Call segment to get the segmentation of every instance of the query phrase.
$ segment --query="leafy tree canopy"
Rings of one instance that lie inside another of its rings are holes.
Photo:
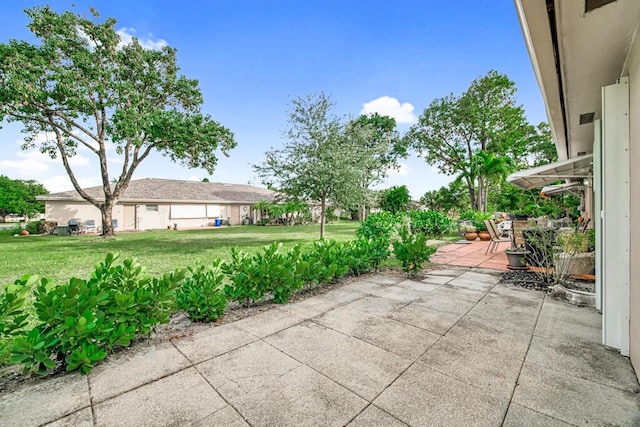
[[[526,122],[523,108],[515,104],[515,85],[507,76],[491,70],[486,75],[474,80],[465,92],[457,96],[452,94],[443,98],[436,99],[427,107],[419,118],[418,123],[411,128],[407,136],[413,146],[428,163],[436,166],[444,174],[457,176],[465,183],[472,209],[486,210],[487,187],[500,176],[504,176],[507,170],[506,158],[514,159],[514,165],[526,159],[531,142],[539,137],[537,129]],[[492,160],[488,164],[484,160]]]
[[[424,204],[427,209],[445,212],[452,214],[461,212],[469,208],[469,196],[466,187],[460,179],[456,179],[447,186],[444,186],[439,189],[426,192],[420,200],[422,204]]]
[[[339,119],[332,114],[333,102],[324,93],[293,99],[289,113],[289,126],[285,134],[286,140],[282,148],[273,148],[267,152],[265,160],[260,164],[254,165],[254,169],[264,183],[281,191],[295,199],[312,202],[319,202],[321,206],[321,238],[324,238],[326,207],[329,202],[338,205],[346,205],[353,201],[362,200],[363,194],[362,184],[364,174],[362,166],[365,156],[360,144],[352,144],[347,141],[347,135],[353,139],[354,133],[345,132],[344,126]],[[362,137],[363,133],[358,133],[356,137]]]
[[[136,38],[125,46],[115,30],[116,21],[113,17],[98,23],[99,15],[93,8],[91,19],[68,11],[60,14],[45,6],[25,10],[31,20],[29,28],[41,43],[37,44],[14,40],[0,46],[0,121],[21,122],[25,136],[24,149],[35,147],[55,158],[60,158],[74,187],[82,198],[102,210],[103,234],[112,235],[111,215],[113,207],[126,189],[136,168],[154,150],[189,167],[200,167],[212,174],[217,162],[216,149],[227,155],[236,144],[230,131],[200,111],[203,100],[197,81],[179,74],[175,49],[167,47],[157,50],[149,50],[142,47]],[[81,147],[97,156],[104,196],[96,199],[82,190],[68,161]],[[120,157],[119,170],[109,169],[107,153],[111,143]],[[110,172],[116,175],[115,183],[111,185]],[[43,143],[39,137],[44,133],[47,137]]]
[[[41,184],[32,180],[15,180],[11,179],[6,176],[0,175],[0,217],[4,218],[9,214],[16,214],[26,216],[31,216],[37,213],[44,212],[44,203],[36,200],[36,196],[48,194],[47,189]]]
[[[403,211],[408,210],[411,199],[408,188],[404,185],[400,186],[395,186],[382,191],[380,195],[380,208],[393,214]]]

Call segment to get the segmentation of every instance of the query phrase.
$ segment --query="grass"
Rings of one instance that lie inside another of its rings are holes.
[[[319,225],[283,227],[237,226],[195,230],[160,230],[132,233],[120,233],[108,240],[95,235],[67,236],[37,236],[15,237],[4,234],[0,236],[0,284],[10,283],[25,274],[47,277],[59,282],[65,281],[72,277],[88,278],[95,264],[103,260],[107,252],[121,253],[121,258],[134,257],[153,274],[159,274],[191,265],[197,260],[208,261],[218,257],[228,261],[231,247],[236,246],[247,252],[254,252],[275,241],[283,243],[285,249],[298,244],[309,246],[319,238]],[[358,222],[341,222],[327,225],[326,237],[340,241],[354,239]]]

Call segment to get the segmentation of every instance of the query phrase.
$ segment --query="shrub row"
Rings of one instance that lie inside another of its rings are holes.
[[[109,253],[104,262],[97,265],[89,280],[71,278],[67,284],[57,285],[47,280],[26,276],[11,285],[5,287],[0,298],[0,337],[13,339],[10,362],[16,364],[23,364],[25,372],[33,371],[42,374],[60,364],[68,371],[79,370],[86,374],[111,351],[118,347],[127,347],[137,337],[149,334],[155,325],[168,322],[176,303],[175,293],[185,277],[185,271],[176,271],[158,278],[151,275],[133,260],[127,259],[119,264],[115,263],[117,256]],[[24,313],[34,312],[31,317]]]
[[[86,373],[117,348],[129,346],[135,339],[149,334],[155,326],[168,322],[172,313],[181,308],[195,321],[212,321],[224,315],[228,300],[248,304],[271,297],[275,303],[286,303],[294,292],[304,286],[316,286],[330,283],[348,274],[359,275],[375,269],[390,255],[388,239],[383,238],[371,239],[360,238],[344,243],[327,240],[314,243],[310,250],[302,252],[300,246],[282,252],[281,244],[275,243],[254,254],[247,254],[234,247],[228,264],[216,259],[209,264],[197,263],[193,266],[155,278],[131,258],[117,263],[118,255],[108,254],[104,262],[97,265],[88,280],[73,278],[67,283],[58,285],[47,280],[26,276],[0,289],[0,339],[12,341],[10,362],[23,365],[24,371],[42,374],[57,368]],[[393,245],[397,257],[402,258],[406,254],[415,258],[415,244],[426,246],[424,240],[405,236]],[[408,262],[406,271],[417,271],[416,263]]]

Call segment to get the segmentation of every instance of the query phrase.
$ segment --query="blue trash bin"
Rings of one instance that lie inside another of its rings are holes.
[[[214,223],[216,227],[222,226],[221,225],[222,220],[220,218],[216,218],[218,219],[215,219],[215,223]]]

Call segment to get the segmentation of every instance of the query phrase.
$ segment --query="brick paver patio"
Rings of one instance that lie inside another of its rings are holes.
[[[509,248],[509,242],[501,242],[493,253],[484,254],[490,242],[477,240],[466,244],[459,244],[453,243],[439,247],[436,253],[432,255],[430,261],[437,264],[446,265],[472,267],[477,267],[489,269],[507,271],[507,258],[504,250]]]

